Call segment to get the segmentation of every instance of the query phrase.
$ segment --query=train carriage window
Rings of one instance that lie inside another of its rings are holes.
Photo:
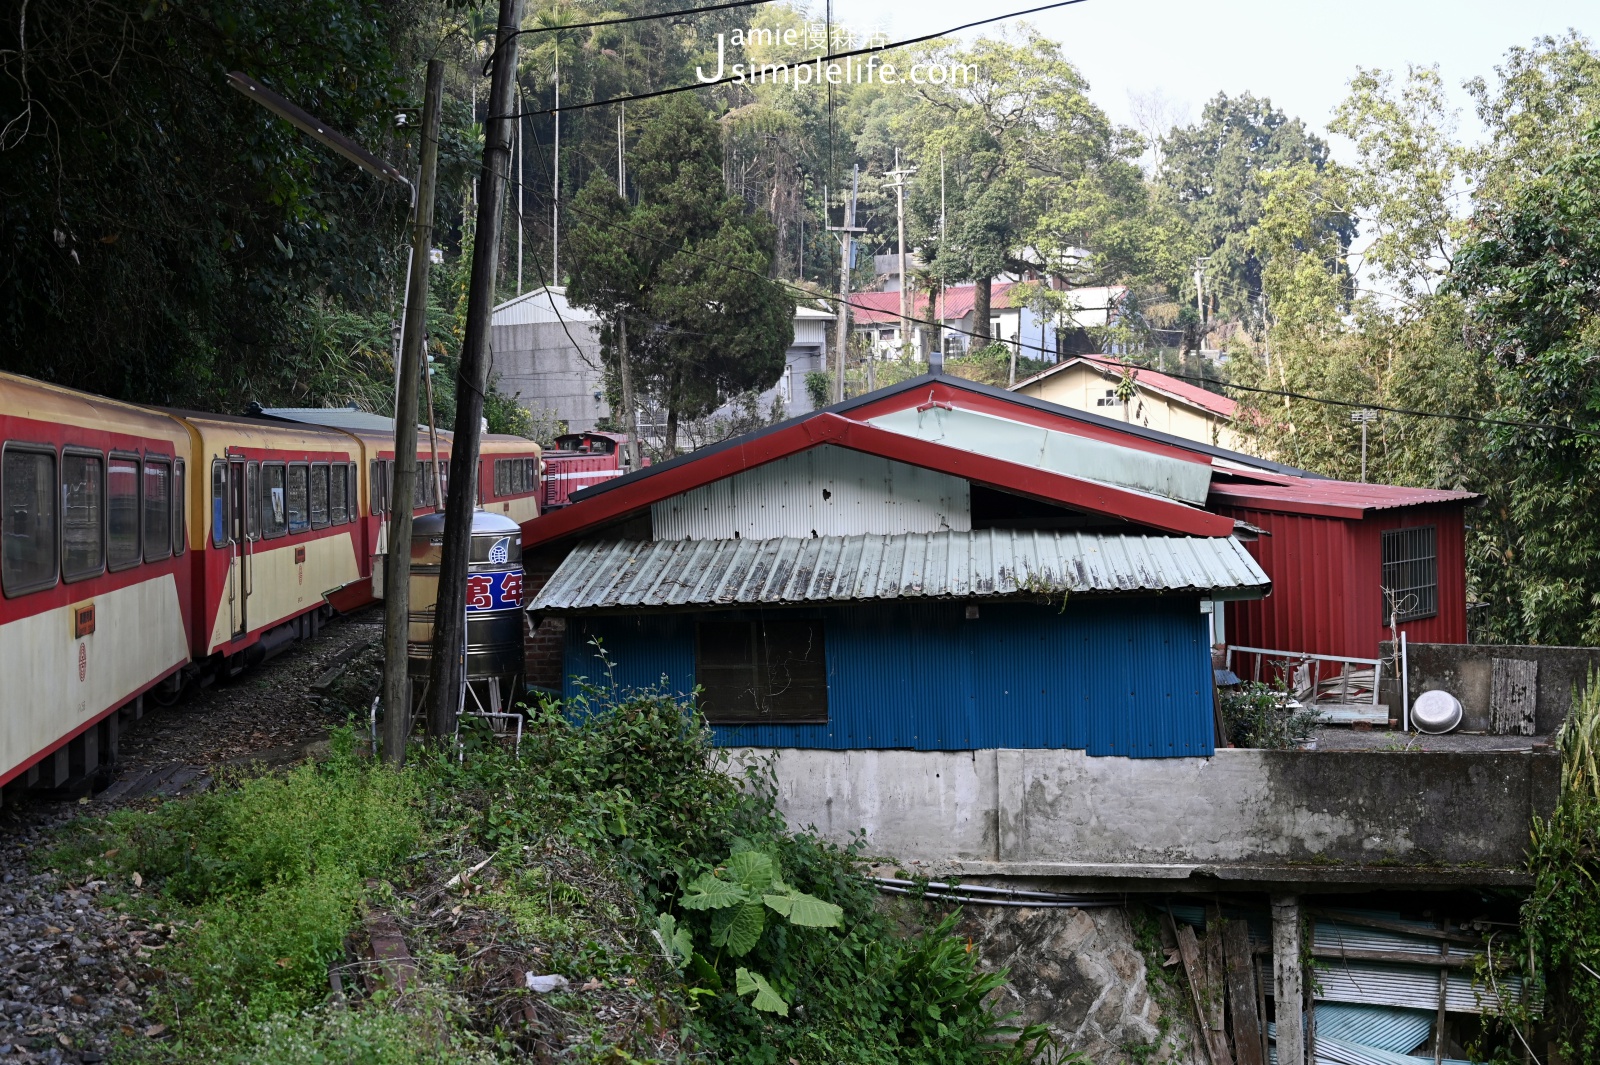
[[[494,494],[498,497],[502,497],[508,494],[508,473],[505,462],[501,460],[494,460]]]
[[[318,529],[327,527],[329,523],[329,467],[325,464],[314,464],[310,470],[310,514],[312,527]]]
[[[309,470],[305,464],[296,464],[287,467],[286,512],[288,533],[293,534],[302,533],[311,527],[309,507]]]
[[[171,469],[170,460],[162,458],[152,459],[147,458],[143,465],[143,526],[144,556],[146,561],[156,561],[170,557],[171,551]]]
[[[268,463],[262,468],[263,488],[261,523],[264,537],[269,539],[283,536],[287,529],[286,468],[282,463]]]
[[[0,579],[6,596],[10,597],[54,586],[57,578],[57,516],[56,457],[53,450],[26,448],[6,445],[0,469],[0,504],[4,511],[0,534],[4,545],[0,552]]]
[[[525,470],[525,481],[526,491],[530,493],[536,491],[538,486],[537,465],[537,459],[523,459]]]
[[[175,555],[181,555],[186,548],[185,495],[186,478],[184,460],[176,459],[174,466],[173,503],[172,512],[173,550]]]
[[[113,571],[126,568],[139,562],[141,555],[140,547],[139,464],[137,457],[112,454],[108,463],[108,566]]]
[[[212,539],[214,547],[219,548],[226,546],[228,542],[227,530],[228,526],[228,487],[226,463],[217,459],[213,464],[212,489]]]
[[[347,499],[348,493],[348,483],[347,468],[341,464],[329,468],[329,489],[328,512],[329,521],[335,525],[346,523],[348,509]]]
[[[414,486],[414,508],[421,508],[429,505],[432,501],[434,482],[431,462],[418,462],[416,468],[416,480]]]
[[[263,528],[261,482],[261,468],[259,462],[249,462],[246,469],[246,536],[251,541],[260,541]]]
[[[381,515],[387,511],[387,503],[386,464],[381,460],[374,460],[370,463],[369,480],[369,513],[374,516]]]
[[[62,456],[63,546],[62,570],[64,579],[69,582],[99,575],[105,568],[104,458],[101,454],[66,451]]]

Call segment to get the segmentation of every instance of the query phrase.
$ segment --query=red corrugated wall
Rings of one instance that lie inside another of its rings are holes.
[[[1413,642],[1465,643],[1467,638],[1463,507],[1453,504],[1374,511],[1366,519],[1354,520],[1275,512],[1241,507],[1219,507],[1218,511],[1270,532],[1248,546],[1274,584],[1267,599],[1228,603],[1226,613],[1228,643],[1281,650],[1377,658],[1379,642],[1390,637],[1382,618],[1381,571],[1381,533],[1387,529],[1436,525],[1440,609],[1434,617],[1403,622],[1401,628]]]

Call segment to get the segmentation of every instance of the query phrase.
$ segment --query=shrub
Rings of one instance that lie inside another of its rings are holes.
[[[1246,682],[1237,689],[1223,692],[1221,699],[1222,713],[1228,738],[1236,747],[1284,750],[1297,747],[1309,738],[1316,726],[1317,718],[1315,711],[1289,706],[1286,694],[1280,690],[1259,682]]]

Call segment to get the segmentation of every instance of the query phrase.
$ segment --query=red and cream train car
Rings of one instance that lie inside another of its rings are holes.
[[[244,417],[151,408],[104,399],[13,375],[0,374],[0,721],[0,783],[57,786],[115,755],[118,709],[141,707],[144,694],[176,698],[186,680],[234,675],[297,637],[308,635],[333,611],[354,609],[373,600],[372,574],[385,545],[394,452],[388,420],[368,414],[355,426],[316,424],[318,413],[333,421],[361,412],[302,412],[302,418]],[[495,491],[495,472],[539,470],[539,446],[516,437],[486,437],[480,500],[521,522],[537,513],[538,482]],[[438,504],[432,445],[421,433],[414,513],[427,513]],[[440,434],[439,463],[449,463],[449,434]]]
[[[184,501],[193,476],[189,431],[171,415],[0,373],[0,640],[0,785],[27,771],[51,784],[62,783],[74,770],[66,744],[77,739],[77,760],[96,761],[103,720],[121,706],[173,676],[189,662],[199,600],[193,591],[201,570],[202,531],[191,528]]]

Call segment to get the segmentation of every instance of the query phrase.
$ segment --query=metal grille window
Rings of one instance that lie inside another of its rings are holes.
[[[817,620],[775,621],[701,622],[697,627],[696,656],[696,681],[700,688],[699,706],[707,721],[714,724],[827,723],[828,699],[823,623]]]
[[[1435,616],[1438,611],[1438,575],[1435,526],[1386,530],[1382,535],[1382,553],[1383,623],[1388,624],[1392,615],[1403,621]]]

